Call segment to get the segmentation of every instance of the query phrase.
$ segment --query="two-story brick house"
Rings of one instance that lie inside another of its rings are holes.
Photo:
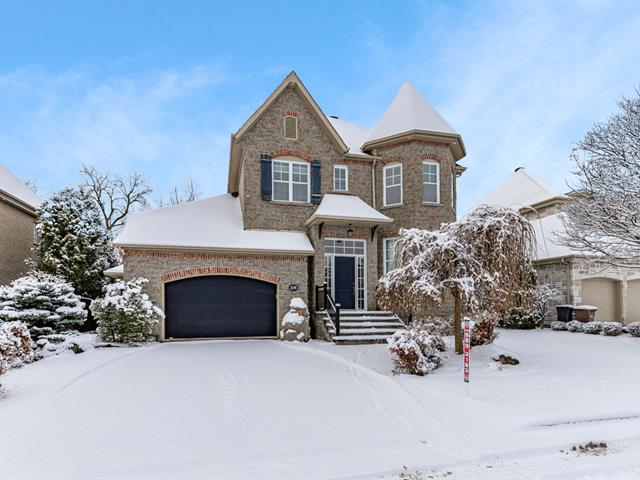
[[[36,210],[39,204],[37,196],[17,177],[4,166],[0,164],[0,285],[5,285],[27,271],[26,259],[30,258],[35,239]]]
[[[371,131],[324,114],[293,71],[231,138],[227,194],[133,215],[115,243],[124,249],[124,279],[143,276],[149,279],[148,294],[165,310],[166,318],[159,332],[161,338],[200,337],[276,337],[280,321],[293,297],[301,297],[312,307],[315,286],[326,282],[333,297],[346,310],[376,310],[375,291],[378,278],[393,266],[393,244],[401,227],[435,228],[456,218],[456,179],[465,169],[456,163],[466,155],[462,139],[408,81],[404,84],[377,125]]]

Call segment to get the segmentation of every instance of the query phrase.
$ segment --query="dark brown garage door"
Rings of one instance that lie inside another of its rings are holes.
[[[165,338],[255,337],[276,336],[277,323],[276,316],[276,285],[251,278],[232,276],[202,276],[167,283],[165,287]]]

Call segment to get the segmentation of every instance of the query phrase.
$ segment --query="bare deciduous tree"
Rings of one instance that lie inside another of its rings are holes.
[[[190,176],[181,189],[176,184],[171,189],[168,202],[168,205],[177,205],[182,203],[189,202],[199,199],[201,195],[198,186]],[[156,202],[159,207],[167,205],[161,196]]]
[[[462,313],[491,315],[496,321],[513,306],[530,306],[535,276],[532,264],[533,232],[530,223],[519,213],[510,209],[485,206],[481,206],[459,222],[446,224],[436,231],[413,229],[402,230],[397,243],[397,256],[399,267],[385,275],[379,282],[377,296],[380,306],[404,316],[425,314],[429,308],[442,304],[447,294],[453,295],[455,312],[454,320],[456,353],[462,353],[462,332],[461,325]]]
[[[620,265],[629,264],[631,259],[640,257],[640,89],[634,99],[623,98],[618,104],[620,111],[606,122],[596,124],[576,146],[572,153],[572,159],[576,166],[574,173],[577,179],[572,190],[564,219],[566,231],[558,235],[558,240],[575,251],[590,256],[596,256],[610,263]]]
[[[152,189],[144,177],[136,172],[125,177],[109,173],[99,172],[95,167],[83,165],[80,172],[84,179],[82,187],[88,191],[98,206],[106,228],[109,232],[113,232],[123,226],[128,215],[146,207],[148,203],[148,197]]]

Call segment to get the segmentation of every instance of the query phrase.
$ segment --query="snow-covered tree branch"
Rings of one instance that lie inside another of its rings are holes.
[[[620,111],[606,122],[596,124],[576,146],[572,154],[572,159],[576,166],[574,173],[577,179],[566,212],[565,223],[566,233],[559,235],[559,241],[573,249],[586,255],[594,255],[614,264],[628,264],[632,258],[640,256],[640,89],[635,98],[624,98],[618,103]]]

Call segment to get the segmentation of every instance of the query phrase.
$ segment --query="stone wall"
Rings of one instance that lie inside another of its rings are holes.
[[[164,309],[164,283],[171,281],[200,275],[231,275],[246,276],[278,284],[278,323],[287,311],[292,298],[300,297],[310,306],[307,275],[308,257],[295,255],[274,255],[228,254],[213,252],[170,250],[126,250],[124,257],[124,281],[140,276],[150,280],[144,289],[156,304]],[[299,290],[293,293],[287,288],[291,284],[298,284]],[[161,325],[157,333],[162,339],[163,330]]]
[[[26,272],[27,268],[24,261],[32,256],[31,250],[34,245],[34,235],[35,217],[21,210],[0,198],[0,285],[8,283]]]

